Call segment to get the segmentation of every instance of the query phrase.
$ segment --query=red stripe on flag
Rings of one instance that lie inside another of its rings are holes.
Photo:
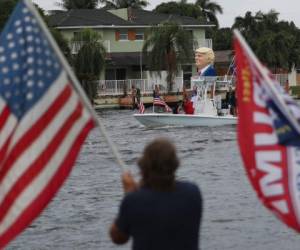
[[[74,111],[65,122],[64,124],[58,132],[53,138],[46,148],[28,168],[26,172],[21,176],[20,176],[18,180],[13,187],[8,193],[0,206],[0,221],[2,220],[11,206],[18,197],[20,193],[24,190],[45,167],[48,162],[52,157],[60,145],[74,123],[81,116],[82,112],[82,105],[83,104],[79,103]]]
[[[24,211],[18,218],[14,224],[4,233],[0,237],[0,249],[12,240],[21,232],[40,214],[57,192],[69,174],[80,150],[82,144],[87,136],[89,132],[95,125],[93,121],[89,120],[79,134],[71,147],[69,152],[60,166],[56,173],[49,182],[45,189],[41,191],[39,195]]]
[[[9,116],[10,116],[10,112],[8,106],[5,106],[5,107],[2,111],[0,115],[0,130],[3,128]]]
[[[59,95],[53,103],[44,114],[42,114],[40,118],[22,137],[11,151],[3,164],[2,168],[0,170],[0,184],[7,173],[10,168],[17,159],[24,151],[28,147],[35,141],[48,125],[54,118],[56,114],[60,111],[62,107],[71,95],[71,88],[68,84],[64,89]]]

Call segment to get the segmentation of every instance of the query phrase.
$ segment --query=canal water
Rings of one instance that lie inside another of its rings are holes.
[[[147,129],[139,125],[137,121],[132,117],[132,110],[111,110],[98,112],[112,140],[116,145],[123,159],[127,164],[129,168],[138,179],[136,162],[146,144],[156,137],[166,137],[172,139],[176,145],[181,162],[181,166],[177,175],[179,179],[192,181],[198,184],[202,191],[204,199],[204,211],[200,239],[201,249],[229,250],[272,250],[277,249],[292,250],[300,249],[300,235],[288,228],[278,220],[260,204],[245,174],[237,145],[235,126],[231,126],[219,128],[177,128]],[[82,249],[86,250],[93,249],[107,250],[112,249],[128,250],[132,248],[130,242],[123,246],[117,246],[111,243],[108,234],[108,229],[117,212],[120,201],[123,195],[120,180],[120,169],[115,162],[111,152],[99,131],[95,128],[86,140],[75,166],[71,174],[57,195],[37,220],[23,233],[9,245],[7,249],[23,249],[27,250],[44,249]]]

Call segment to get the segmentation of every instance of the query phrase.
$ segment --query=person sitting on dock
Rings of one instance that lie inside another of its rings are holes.
[[[123,187],[125,192],[125,196],[122,200],[117,218],[110,228],[110,236],[113,242],[117,244],[125,244],[132,236],[132,249],[165,250],[195,250],[199,249],[199,238],[200,224],[202,216],[202,198],[200,190],[195,184],[184,181],[176,181],[175,174],[179,166],[179,160],[177,157],[175,146],[167,139],[156,139],[146,146],[143,155],[138,161],[138,165],[141,172],[142,179],[139,186],[135,181],[130,173],[126,172],[122,175]]]

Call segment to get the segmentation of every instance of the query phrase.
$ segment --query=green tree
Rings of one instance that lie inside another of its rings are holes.
[[[18,1],[19,0],[1,0],[0,3],[0,33],[4,27],[6,22],[8,18],[12,12],[14,8]]]
[[[190,33],[184,29],[178,24],[170,21],[166,21],[157,26],[153,26],[150,30],[146,37],[147,37],[143,47],[143,51],[146,56],[148,64],[150,70],[158,73],[159,75],[161,70],[167,70],[167,75],[166,80],[168,84],[168,91],[172,91],[174,79],[179,70],[181,64],[186,62],[191,61],[192,55],[192,38]]]
[[[68,10],[73,9],[95,9],[100,1],[98,0],[61,0],[61,2],[56,2],[57,5],[60,6],[64,9]]]
[[[210,0],[196,0],[196,1],[195,5],[199,8],[201,12],[203,17],[204,17],[205,21],[210,22],[216,25],[216,27],[219,27],[218,18],[217,20],[216,14],[218,13],[222,14],[223,12],[223,10],[221,6],[215,2],[211,2]]]
[[[85,29],[76,36],[73,41],[75,45],[79,50],[74,60],[74,65],[77,76],[80,81],[90,100],[92,104],[95,97],[96,97],[97,89],[96,85],[95,80],[99,79],[100,74],[103,69],[105,65],[105,60],[106,50],[102,43],[101,36],[99,33],[90,29]]]
[[[116,9],[132,7],[132,8],[141,9],[148,6],[148,1],[144,0],[101,0],[101,3],[103,3],[107,9]]]
[[[198,18],[202,16],[201,10],[193,4],[192,3],[188,3],[184,0],[178,2],[171,1],[171,2],[162,3],[156,6],[156,7],[153,11],[157,13],[174,14],[182,16],[187,16],[192,17],[197,19]]]
[[[268,13],[258,12],[253,16],[251,12],[247,12],[244,17],[236,17],[233,27],[240,30],[260,60],[276,73],[278,69],[290,69],[294,66],[300,65],[300,30],[292,22],[290,23],[282,21],[278,22],[278,17],[279,13],[271,9]]]
[[[213,49],[216,50],[231,50],[232,48],[232,32],[230,28],[219,28],[221,29],[216,29],[212,30]]]

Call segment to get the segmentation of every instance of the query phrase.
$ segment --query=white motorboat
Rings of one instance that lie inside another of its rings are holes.
[[[221,116],[197,115],[178,114],[162,113],[146,113],[144,114],[134,114],[134,117],[143,125],[147,127],[152,127],[175,126],[193,127],[198,126],[206,126],[211,127],[229,125],[237,125],[237,118],[232,116]]]
[[[177,126],[191,127],[200,126],[205,126],[212,127],[230,125],[237,125],[237,118],[229,114],[229,110],[221,109],[221,96],[216,96],[212,99],[208,98],[207,93],[209,88],[215,94],[216,85],[216,81],[209,80],[201,78],[202,79],[197,78],[192,80],[193,86],[197,86],[197,95],[194,101],[194,114],[191,115],[187,114],[158,113],[153,113],[136,114],[132,115],[143,125],[147,127]]]

